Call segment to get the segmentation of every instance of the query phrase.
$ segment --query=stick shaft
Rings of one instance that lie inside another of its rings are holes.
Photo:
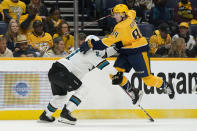
[[[153,122],[154,122],[154,120],[147,112],[139,103],[138,107],[148,116],[150,121]],[[127,92],[122,88],[127,95],[132,99],[132,98],[128,92]]]
[[[141,110],[148,116],[150,121],[154,121],[154,120],[148,113],[141,105],[138,105],[138,108],[139,106]]]
[[[97,22],[102,20],[106,18],[111,16],[112,15],[109,15],[102,17],[97,20],[91,22]],[[85,27],[89,25],[92,25],[92,23],[88,24],[86,24],[78,28],[80,29]]]

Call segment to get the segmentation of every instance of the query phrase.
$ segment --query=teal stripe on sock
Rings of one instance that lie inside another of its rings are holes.
[[[80,101],[73,97],[71,97],[70,100],[71,101],[77,105],[77,107],[80,103]]]

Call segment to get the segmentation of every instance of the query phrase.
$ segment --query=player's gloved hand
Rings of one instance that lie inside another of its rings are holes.
[[[118,51],[121,47],[122,49],[123,45],[121,41],[118,42],[113,44],[115,50]]]
[[[112,84],[115,85],[120,85],[122,83],[123,77],[123,72],[118,72],[117,74],[112,77]]]
[[[88,44],[88,42],[83,42],[82,45],[80,45],[79,49],[80,47],[80,52],[83,52],[83,54],[87,54],[86,53],[90,48]]]

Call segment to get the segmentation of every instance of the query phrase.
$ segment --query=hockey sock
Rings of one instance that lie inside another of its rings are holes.
[[[77,107],[81,102],[81,100],[77,97],[73,95],[72,95],[67,105],[67,109],[71,112],[77,108]]]
[[[130,90],[130,82],[128,80],[127,83],[123,86],[121,86],[126,92],[129,88]]]
[[[161,77],[153,76],[154,75],[150,75],[146,77],[144,77],[142,78],[143,82],[148,86],[152,87],[163,88],[164,87],[164,83],[165,83],[162,79]]]
[[[58,109],[54,107],[49,103],[46,110],[44,111],[46,111],[46,115],[50,117],[51,117],[51,115]]]

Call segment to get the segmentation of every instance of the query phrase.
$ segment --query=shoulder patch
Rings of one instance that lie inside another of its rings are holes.
[[[118,32],[114,32],[115,39],[118,35]]]

